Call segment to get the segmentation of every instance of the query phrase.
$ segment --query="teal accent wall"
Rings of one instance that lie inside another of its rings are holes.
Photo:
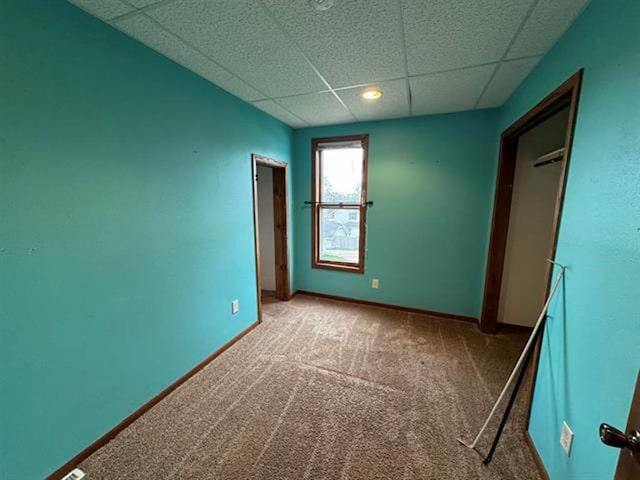
[[[497,110],[484,110],[470,112],[294,130],[294,200],[296,275],[299,289],[391,304],[475,317],[480,314],[496,163]],[[369,133],[368,198],[376,203],[368,212],[366,265],[364,275],[311,268],[311,210],[302,203],[311,199],[311,138],[345,135],[357,133]],[[380,288],[375,290],[370,287],[372,278],[380,279]]]
[[[291,129],[64,1],[38,1],[1,0],[0,8],[0,479],[38,479],[52,472],[257,319],[250,153],[258,153],[285,161],[291,160]],[[240,314],[232,317],[229,307],[233,298],[240,299]]]
[[[506,127],[577,70],[584,67],[584,76],[557,251],[557,260],[569,266],[561,294],[552,306],[544,340],[530,426],[530,433],[552,480],[601,480],[613,478],[619,451],[601,445],[598,436],[598,425],[604,421],[624,429],[640,364],[640,36],[640,3],[635,0],[594,0],[518,89],[501,111],[501,130]],[[558,443],[563,419],[568,422],[576,435],[571,456],[567,458]]]

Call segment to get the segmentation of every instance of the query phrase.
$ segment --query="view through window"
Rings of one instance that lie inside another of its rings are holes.
[[[366,175],[368,136],[362,136],[315,139],[313,143],[314,171],[313,236],[313,267],[360,272],[364,272],[364,242],[366,209]]]

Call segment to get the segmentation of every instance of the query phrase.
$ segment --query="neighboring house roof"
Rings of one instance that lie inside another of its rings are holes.
[[[359,223],[351,221],[349,222],[343,223],[332,221],[324,221],[323,224],[323,232],[324,236],[330,238],[335,236],[337,232],[341,227],[351,235],[358,235]]]

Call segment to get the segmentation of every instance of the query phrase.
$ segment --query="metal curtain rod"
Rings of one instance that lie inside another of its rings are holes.
[[[346,202],[322,202],[304,201],[304,204],[307,205],[332,206],[340,208],[341,207],[359,207],[357,206],[366,207],[373,207],[374,203],[373,201],[368,201],[361,204],[353,202],[354,203]]]

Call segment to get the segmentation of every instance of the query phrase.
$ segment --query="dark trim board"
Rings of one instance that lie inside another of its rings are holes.
[[[58,480],[62,478],[75,468],[81,463],[113,439],[135,421],[206,366],[250,332],[262,322],[257,321],[250,326],[203,360],[181,377],[135,411],[113,428],[47,477],[46,480]]]
[[[529,334],[533,331],[533,327],[526,326],[513,324],[502,323],[498,323],[497,330],[498,328],[498,332],[506,332],[525,333]]]
[[[354,273],[363,274],[365,270],[366,226],[367,206],[368,165],[369,137],[368,133],[333,137],[313,138],[311,143],[312,149],[311,155],[312,165],[312,225],[311,229],[312,235],[312,268],[331,270]],[[320,230],[321,192],[320,179],[322,175],[319,149],[321,143],[343,142],[360,141],[363,149],[363,163],[361,193],[361,201],[357,207],[353,204],[347,207],[340,203],[331,204],[326,203],[322,205],[329,208],[357,208],[360,213],[359,236],[359,256],[357,265],[343,262],[324,260],[320,260],[320,248],[318,236]]]
[[[524,431],[525,443],[526,443],[530,451],[537,468],[539,474],[543,480],[549,480],[550,478],[546,469],[531,437],[528,431]]]
[[[484,333],[495,333],[498,322],[498,313],[510,217],[512,194],[519,137],[537,126],[562,109],[569,107],[569,117],[567,123],[564,142],[565,148],[560,182],[557,195],[550,243],[551,247],[547,258],[554,259],[561,216],[568,168],[570,160],[583,70],[579,70],[529,111],[517,120],[502,133],[500,141],[499,163],[495,190],[490,240],[486,270],[480,328]],[[540,298],[540,307],[544,304],[549,289],[553,265],[549,264],[546,269],[545,280],[547,287],[544,298]]]
[[[302,290],[298,290],[291,296],[303,295],[339,301],[362,305],[388,309],[411,313],[420,314],[435,317],[474,323],[478,324],[478,319],[473,317],[447,313],[415,308],[377,302],[327,294]]]
[[[258,211],[258,179],[257,170],[258,166],[264,166],[272,169],[273,179],[273,195],[275,267],[276,285],[275,295],[278,300],[287,301],[291,296],[289,265],[289,234],[288,229],[289,221],[288,198],[288,167],[287,163],[256,154],[251,154],[252,182],[255,261],[256,269],[256,281],[258,317],[261,321],[262,309],[261,298],[260,241]]]

